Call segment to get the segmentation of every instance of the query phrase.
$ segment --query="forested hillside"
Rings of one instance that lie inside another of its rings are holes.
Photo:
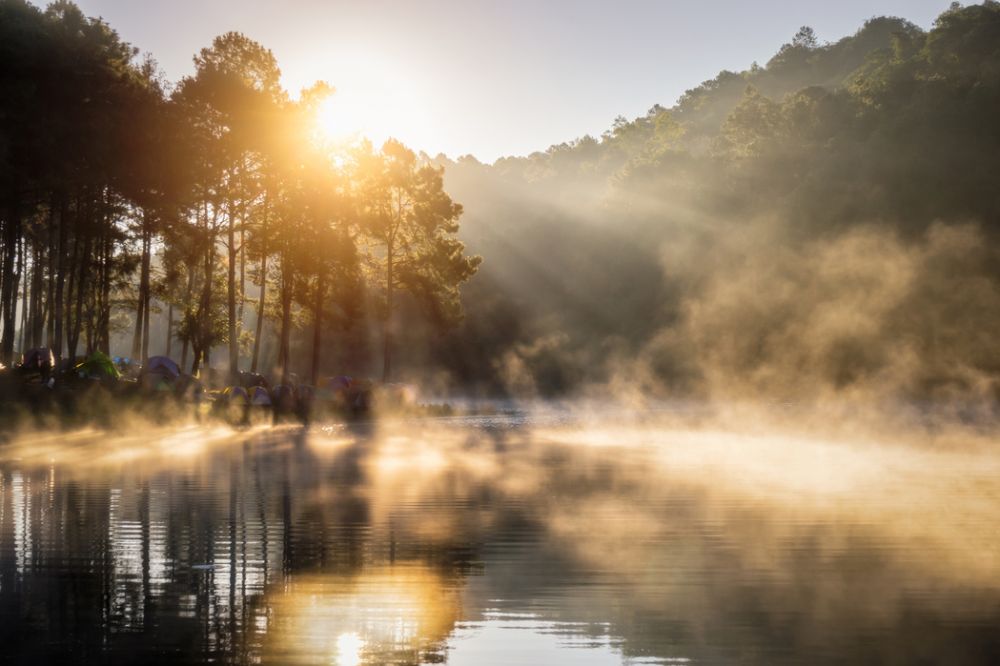
[[[194,73],[173,84],[107,24],[60,0],[43,9],[22,0],[0,0],[0,362],[10,364],[28,349],[46,345],[65,358],[97,351],[143,358],[165,352],[194,373],[207,364],[234,377],[241,369],[319,378],[344,373],[406,379],[440,390],[525,396],[614,391],[623,395],[799,398],[836,392],[909,398],[996,397],[1000,370],[1000,245],[1000,4],[952,5],[927,32],[902,18],[872,18],[853,35],[827,44],[805,26],[766,63],[720,75],[636,119],[618,118],[601,137],[586,136],[535,154],[483,164],[473,158],[419,157],[397,142],[358,145],[336,156],[317,134],[317,113],[334,93],[324,82],[299,93],[282,89],[278,61],[266,47],[236,32],[221,35],[194,56]]]
[[[928,32],[900,18],[872,18],[854,36],[823,44],[805,27],[765,65],[724,73],[689,91],[671,108],[656,106],[636,120],[618,119],[606,133],[485,166],[469,156],[453,161],[441,157],[448,191],[466,207],[463,235],[471,251],[484,255],[483,269],[465,292],[466,322],[434,349],[460,380],[519,393],[556,393],[592,384],[645,394],[802,397],[834,390],[907,397],[992,396],[1000,378],[1000,269],[997,236],[1000,226],[1000,3],[951,6]]]

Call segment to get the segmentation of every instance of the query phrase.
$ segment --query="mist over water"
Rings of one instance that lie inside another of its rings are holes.
[[[342,135],[385,104],[344,97],[336,80],[287,91],[274,51],[246,34],[226,31],[196,53],[192,75],[171,83],[109,25],[67,2],[0,1],[0,616],[0,663],[281,664],[1000,664],[1000,347],[1000,197],[1000,2],[952,3],[927,30],[900,17],[875,16],[836,42],[804,25],[769,60],[719,74],[635,118],[617,117],[605,132],[483,165],[473,157],[419,154],[392,139],[379,146]],[[479,44],[470,58],[455,34],[448,57],[516,73]],[[501,90],[535,117],[550,114],[532,93]],[[553,89],[595,76],[570,61]],[[685,72],[694,60],[655,58],[662,71]],[[462,81],[427,70],[459,95],[469,93]],[[385,26],[376,25],[365,48],[385,46]]]
[[[991,432],[969,428],[849,429],[681,413],[605,414],[581,410],[319,427],[262,427],[243,431],[190,424],[118,435],[86,431],[63,434],[24,434],[0,449],[0,662],[42,663],[71,657],[80,662],[418,664],[914,663],[987,664],[1000,657],[1000,536],[995,529],[1000,503],[1000,463]]]

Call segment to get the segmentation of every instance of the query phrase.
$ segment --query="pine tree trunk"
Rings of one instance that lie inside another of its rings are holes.
[[[287,256],[282,261],[282,269],[281,296],[282,317],[279,350],[279,365],[281,369],[281,383],[287,385],[289,380],[291,313],[292,290],[290,270]]]
[[[255,328],[254,344],[251,367],[251,372],[258,372],[266,299],[267,275],[267,259],[268,255],[267,240],[268,208],[268,196],[265,190],[264,208],[261,232],[262,237],[260,267],[261,265],[261,281]]]
[[[214,248],[210,245],[205,249],[203,269],[204,276],[195,334],[196,342],[192,342],[194,353],[194,359],[192,369],[192,374],[197,374],[203,351],[207,358],[207,346],[206,342],[211,334],[210,328],[212,279],[213,269]]]
[[[257,310],[257,317],[251,370],[251,372],[257,372],[261,347],[261,340],[265,315],[264,314],[266,299],[266,291],[267,281],[266,277],[267,265],[267,255],[266,248],[262,251],[261,264],[261,275],[262,275],[258,305]]]
[[[83,307],[86,289],[85,277],[89,269],[89,262],[91,243],[89,234],[85,239],[82,246],[83,250],[78,257],[77,268],[75,310],[72,325],[69,331],[67,352],[70,358],[75,358],[83,323]],[[77,245],[80,242],[78,238]]]
[[[43,275],[44,265],[41,259],[41,250],[36,247],[33,253],[32,272],[31,281],[32,279],[29,325],[29,346],[34,349],[40,346],[44,327],[42,311]]]
[[[55,296],[52,308],[52,314],[54,321],[54,343],[53,350],[57,358],[61,360],[64,347],[65,336],[64,315],[65,309],[64,305],[66,274],[66,254],[68,239],[68,204],[64,196],[59,199],[59,218],[58,249],[49,249],[57,252]]]
[[[244,321],[246,294],[246,254],[245,250],[246,244],[246,206],[244,203],[243,208],[243,222],[240,232],[240,246],[239,253],[240,275],[238,298],[238,308],[237,319],[242,330]]]
[[[228,232],[228,252],[227,285],[228,341],[229,363],[229,373],[231,381],[235,382],[238,376],[239,346],[236,312],[236,268],[237,252],[235,230],[234,207],[231,203],[229,207]]]
[[[102,257],[100,312],[98,331],[98,342],[99,350],[106,355],[110,355],[110,313],[111,259],[113,251],[112,241],[106,230],[103,234],[102,243],[103,248]]]
[[[148,215],[144,210],[142,223],[141,242],[142,252],[140,270],[140,280],[136,314],[131,353],[133,359],[142,358],[144,363],[143,352],[144,345],[148,350],[148,346],[144,341],[145,332],[144,327],[148,319],[150,268],[150,239]]]
[[[144,365],[148,361],[149,351],[150,323],[151,303],[151,278],[150,271],[152,234],[147,226],[144,234],[143,253],[143,261],[144,285],[140,285],[143,313],[142,330],[141,361]]]
[[[57,355],[55,336],[53,304],[55,300],[55,291],[57,267],[57,241],[58,237],[57,218],[57,207],[54,195],[49,201],[48,240],[46,247],[48,269],[47,273],[45,307],[45,345]]]
[[[17,324],[17,292],[18,286],[23,278],[24,272],[22,265],[24,261],[23,254],[19,250],[22,244],[22,237],[14,238],[14,251],[11,257],[11,261],[19,262],[17,270],[14,273],[14,282],[11,286],[10,314],[9,318],[11,331],[11,346],[13,347],[14,341],[14,328]],[[11,350],[11,356],[13,359],[13,348]],[[19,258],[18,259],[18,255],[23,255]]]
[[[23,237],[21,241],[19,265],[19,269],[23,277],[21,315],[21,325],[19,335],[20,338],[18,348],[23,355],[25,349],[26,332],[29,297],[29,282],[26,271],[27,254],[27,245],[26,241]]]
[[[323,270],[317,276],[315,299],[313,307],[314,311],[313,345],[310,381],[312,386],[317,386],[319,373],[322,330],[321,332],[322,320],[323,301],[325,288]]]
[[[197,345],[192,344],[193,350],[193,358],[191,370],[190,374],[193,376],[197,376],[199,372],[200,366],[201,357],[200,350]]]
[[[391,375],[391,333],[393,309],[393,248],[391,242],[388,247],[387,258],[386,310],[383,326],[383,364],[382,383],[388,383]]]
[[[0,309],[3,319],[3,330],[0,336],[0,361],[10,366],[13,356],[14,330],[15,322],[13,318],[11,305],[16,299],[14,273],[17,242],[21,236],[20,204],[15,195],[10,198],[9,213],[3,228],[2,269],[0,292]]]
[[[194,279],[194,269],[189,263],[188,268],[187,282],[184,300],[185,308],[189,307],[192,299]],[[189,344],[189,341],[186,337],[182,342],[182,348],[180,368],[186,368]]]
[[[164,356],[170,357],[171,352],[171,347],[173,332],[173,326],[174,305],[171,301],[168,306],[168,313],[166,333],[166,339]]]
[[[143,330],[141,354],[141,360],[144,365],[148,361],[150,340],[150,326],[151,298],[150,289],[147,288],[144,299],[145,300],[143,316]]]

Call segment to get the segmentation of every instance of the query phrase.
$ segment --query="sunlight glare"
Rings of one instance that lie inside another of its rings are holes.
[[[358,666],[361,662],[361,653],[364,643],[360,636],[355,632],[346,632],[339,635],[336,641],[337,651],[337,655],[336,666]]]
[[[367,138],[378,148],[390,137],[403,139],[413,135],[419,116],[420,105],[408,86],[387,76],[374,74],[363,81],[338,85],[336,91],[319,104],[316,111],[316,127],[320,136],[329,143],[341,146],[352,146]]]

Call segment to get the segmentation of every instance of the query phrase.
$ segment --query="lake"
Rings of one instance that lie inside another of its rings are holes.
[[[1000,450],[987,435],[878,438],[617,420],[514,415],[329,426],[234,429],[192,424],[170,428],[126,427],[120,432],[25,433],[0,446],[0,663],[29,663],[426,664],[1000,664]]]

